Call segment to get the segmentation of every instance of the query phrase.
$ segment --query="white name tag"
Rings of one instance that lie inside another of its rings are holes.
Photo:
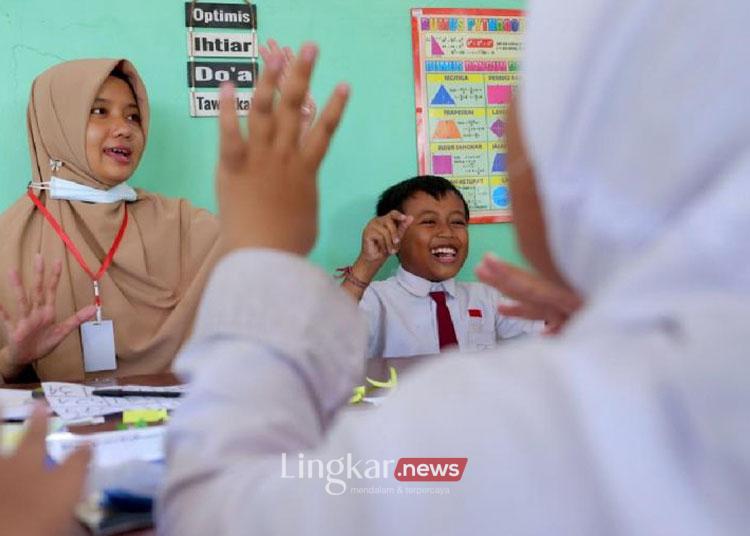
[[[82,324],[80,328],[81,334],[85,372],[91,372],[114,370],[117,368],[116,361],[114,337],[113,324],[111,320],[103,320],[99,322],[91,321]]]

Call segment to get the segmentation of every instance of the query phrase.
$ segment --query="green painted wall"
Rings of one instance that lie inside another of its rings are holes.
[[[185,67],[186,53],[183,0],[130,0],[121,2],[96,0],[0,0],[0,165],[0,211],[6,208],[22,194],[30,176],[24,114],[31,82],[38,73],[59,61],[87,57],[127,57],[135,63],[148,88],[153,113],[148,148],[131,184],[172,196],[186,197],[198,205],[214,210],[213,173],[216,150],[216,119],[189,117]],[[417,173],[410,21],[410,7],[523,7],[523,0],[455,0],[451,3],[426,1],[415,4],[401,0],[358,1],[354,0],[319,0],[315,2],[296,0],[259,1],[260,38],[273,37],[296,48],[305,40],[313,40],[321,46],[321,57],[312,90],[320,104],[339,80],[350,82],[353,92],[348,111],[321,174],[321,233],[312,260],[329,270],[352,262],[359,250],[360,231],[373,213],[377,195],[390,184]],[[471,252],[460,278],[473,279],[472,267],[485,251],[491,250],[515,262],[520,262],[510,225],[471,225]],[[379,276],[386,276],[396,263],[386,265]]]

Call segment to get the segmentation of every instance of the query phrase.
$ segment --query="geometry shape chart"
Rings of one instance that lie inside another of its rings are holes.
[[[460,131],[457,126],[455,121],[451,120],[442,120],[438,122],[433,135],[433,139],[460,139],[461,135]]]
[[[449,175],[453,174],[453,163],[451,155],[432,155],[432,173],[440,175]]]
[[[499,138],[503,138],[502,137],[504,133],[504,128],[505,124],[502,120],[498,119],[490,126],[490,130]]]
[[[506,171],[506,155],[503,153],[497,153],[494,159],[491,170],[493,172],[502,172]]]
[[[431,54],[434,56],[440,56],[444,55],[444,52],[441,46],[438,42],[434,37],[431,37]]]
[[[432,105],[454,105],[455,103],[453,98],[445,87],[446,86],[441,85],[431,102]]]
[[[487,100],[488,104],[506,104],[511,101],[512,93],[512,86],[508,85],[492,85],[487,87]]]
[[[508,190],[506,186],[499,186],[494,188],[492,192],[492,200],[494,205],[500,208],[508,208],[509,202]]]

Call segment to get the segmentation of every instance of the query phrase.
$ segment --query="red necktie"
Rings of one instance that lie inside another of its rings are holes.
[[[444,291],[429,292],[431,297],[436,303],[436,315],[438,328],[439,342],[439,346],[441,350],[448,346],[457,346],[458,344],[451,316],[446,304],[446,296]]]

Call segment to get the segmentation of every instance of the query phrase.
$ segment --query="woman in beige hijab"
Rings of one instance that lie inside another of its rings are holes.
[[[213,216],[183,200],[166,198],[125,185],[137,166],[147,139],[149,112],[146,90],[133,65],[121,58],[70,61],[50,68],[34,80],[28,108],[28,129],[33,177],[30,191],[0,217],[0,276],[10,272],[9,285],[0,285],[0,374],[5,383],[37,378],[41,380],[82,380],[92,374],[121,376],[166,371],[188,333],[207,272],[217,254],[217,224]],[[94,280],[98,280],[101,315],[94,306]],[[116,359],[107,364],[107,347],[113,339]],[[53,269],[45,278],[45,263]],[[107,321],[112,321],[112,331],[107,331]],[[113,252],[109,266],[104,261]]]

